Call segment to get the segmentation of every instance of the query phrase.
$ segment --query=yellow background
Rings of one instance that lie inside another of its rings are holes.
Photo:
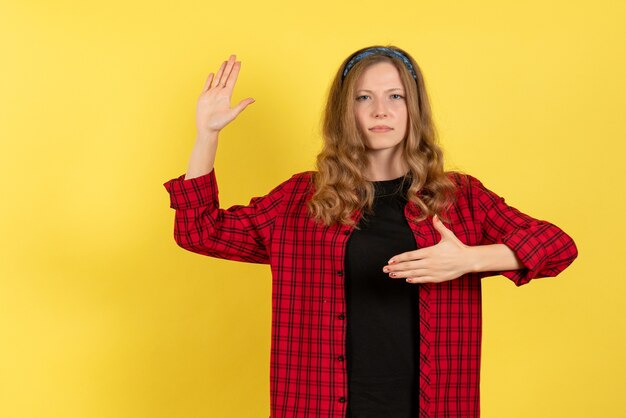
[[[233,101],[251,96],[257,100],[221,133],[216,166],[222,207],[248,203],[251,196],[262,195],[295,172],[312,169],[320,144],[319,119],[328,85],[340,62],[354,50],[372,44],[396,44],[412,53],[424,72],[449,169],[466,170],[521,211],[557,224],[576,240],[580,257],[557,278],[541,279],[519,288],[502,276],[484,279],[484,324],[481,399],[484,418],[625,417],[626,352],[624,147],[626,5],[619,1],[402,1],[232,2],[102,1],[2,1],[0,11],[0,161],[2,198],[0,224],[0,418],[100,418],[265,417],[269,415],[270,271],[268,267],[207,258],[179,249],[173,239],[173,211],[162,183],[185,172],[195,136],[195,105],[206,76],[233,52],[243,64]]]

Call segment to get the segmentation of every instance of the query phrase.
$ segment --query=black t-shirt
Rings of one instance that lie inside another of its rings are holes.
[[[418,296],[418,285],[407,283],[403,278],[393,279],[381,270],[392,256],[418,248],[404,215],[405,197],[410,180],[401,178],[373,182],[376,190],[376,196],[372,215],[365,214],[359,223],[360,229],[354,230],[348,241],[345,261],[346,265],[347,339],[346,353],[349,389],[347,418],[378,418],[382,417],[405,418],[418,416],[418,349],[419,345]]]

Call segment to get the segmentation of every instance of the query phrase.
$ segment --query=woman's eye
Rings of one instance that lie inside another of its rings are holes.
[[[359,96],[355,99],[358,101],[359,101],[363,100],[369,96],[366,95],[363,95]]]
[[[402,99],[403,97],[402,95],[398,94],[392,94],[392,98],[397,99]]]

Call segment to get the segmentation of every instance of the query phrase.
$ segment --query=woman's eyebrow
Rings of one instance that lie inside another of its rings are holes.
[[[399,90],[403,91],[405,89],[398,87],[394,88],[392,88],[385,91],[386,92],[390,92],[392,91]],[[365,89],[359,89],[361,90],[357,90],[357,92],[364,92],[373,93],[373,91]]]

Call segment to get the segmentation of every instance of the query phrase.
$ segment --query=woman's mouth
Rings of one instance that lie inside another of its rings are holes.
[[[390,127],[385,125],[378,125],[368,129],[373,132],[387,132],[391,130],[393,130],[394,129]]]

